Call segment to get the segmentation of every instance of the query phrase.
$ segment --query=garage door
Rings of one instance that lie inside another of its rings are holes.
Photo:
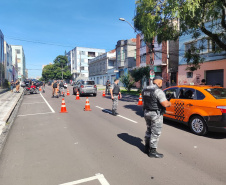
[[[206,84],[209,85],[218,85],[223,86],[223,82],[224,70],[210,70],[206,71]]]

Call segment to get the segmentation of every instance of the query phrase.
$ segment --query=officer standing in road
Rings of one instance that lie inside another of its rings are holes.
[[[116,116],[118,114],[117,111],[118,101],[118,97],[119,95],[121,100],[122,96],[121,94],[119,84],[118,86],[119,80],[117,79],[115,79],[113,84],[112,85],[110,90],[111,96],[113,102],[112,109],[112,115]]]
[[[158,76],[156,76],[153,80],[153,84],[144,89],[142,93],[143,97],[144,104],[143,106],[144,112],[144,116],[147,126],[147,130],[145,134],[145,152],[147,153],[149,157],[154,158],[162,158],[164,154],[161,154],[156,151],[160,135],[161,135],[161,131],[163,123],[163,115],[165,112],[165,108],[171,106],[171,103],[167,100],[165,95],[163,91],[161,90],[163,81],[162,77]]]
[[[106,83],[106,87],[105,94],[109,94],[110,84],[111,86],[109,79],[108,79]]]

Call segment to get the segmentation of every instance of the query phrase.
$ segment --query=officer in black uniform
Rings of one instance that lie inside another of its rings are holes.
[[[143,97],[144,104],[143,105],[144,112],[144,116],[147,126],[147,130],[145,134],[145,152],[147,153],[149,157],[156,158],[162,158],[163,154],[158,153],[156,150],[160,135],[161,135],[161,131],[163,123],[163,115],[165,112],[165,107],[167,107],[171,106],[171,104],[166,98],[165,93],[161,90],[162,86],[162,77],[158,76],[156,76],[153,80],[153,84],[144,89],[142,93]]]

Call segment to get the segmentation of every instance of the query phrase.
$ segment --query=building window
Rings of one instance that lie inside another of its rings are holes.
[[[155,51],[155,60],[162,60],[162,52],[160,51]],[[151,57],[152,59],[152,56]]]
[[[17,54],[20,54],[20,50],[18,49],[15,50]]]
[[[121,56],[120,51],[121,50],[117,51],[117,60],[120,61]]]
[[[95,57],[95,52],[88,52],[88,57]]]
[[[187,72],[187,78],[193,78],[193,72]]]
[[[140,42],[140,47],[145,47],[146,45],[145,41],[142,39]]]
[[[146,55],[142,55],[140,59],[141,63],[146,63]]]
[[[17,63],[21,63],[21,59],[17,58]]]

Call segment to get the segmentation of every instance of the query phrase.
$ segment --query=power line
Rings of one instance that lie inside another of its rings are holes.
[[[61,44],[54,43],[50,43],[39,41],[28,40],[24,39],[11,37],[5,36],[5,37],[13,40],[17,40],[25,42],[34,43],[39,44],[50,45],[63,47],[67,47],[74,48],[74,46],[65,45]]]

